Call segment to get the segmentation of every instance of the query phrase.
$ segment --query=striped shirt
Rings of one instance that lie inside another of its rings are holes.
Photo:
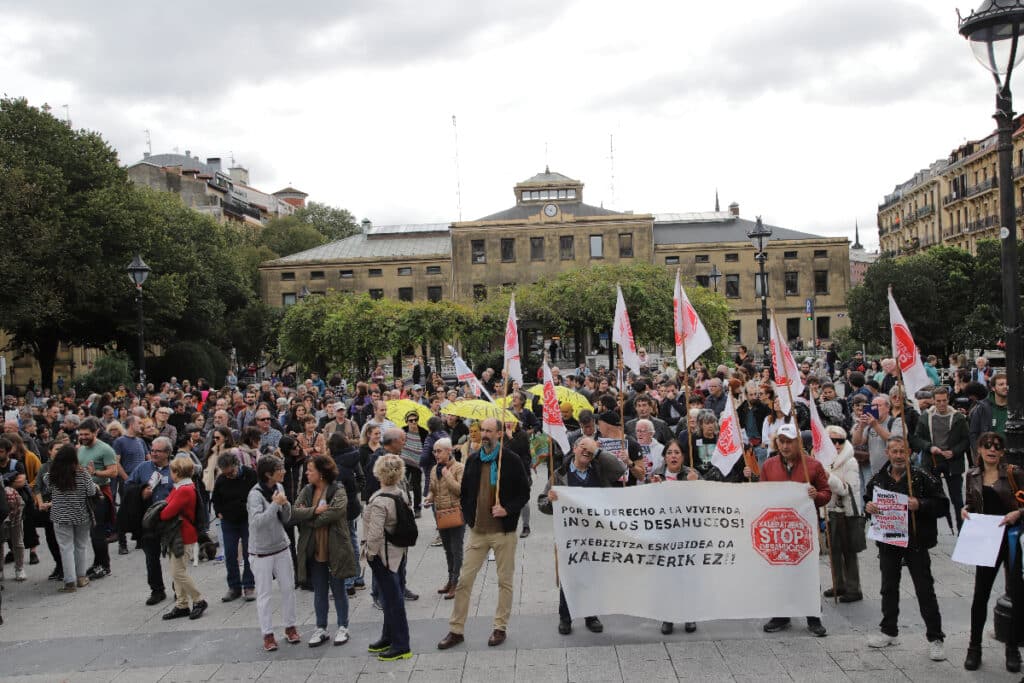
[[[72,525],[91,524],[91,515],[88,498],[95,495],[99,489],[86,470],[80,469],[76,472],[74,488],[66,491],[51,485],[49,471],[44,476],[44,483],[49,489],[52,495],[51,520],[53,524]]]

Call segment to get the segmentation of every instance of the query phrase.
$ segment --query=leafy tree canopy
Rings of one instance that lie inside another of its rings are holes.
[[[351,213],[346,209],[332,207],[326,204],[311,201],[295,212],[293,216],[313,227],[328,240],[333,241],[342,239],[360,232],[361,228]]]

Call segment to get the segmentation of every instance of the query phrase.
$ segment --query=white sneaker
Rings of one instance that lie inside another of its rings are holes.
[[[348,631],[346,627],[339,627],[335,635],[333,642],[334,646],[339,646],[345,644],[349,639],[349,635]]]
[[[316,647],[326,642],[329,638],[329,637],[325,629],[320,628],[316,628],[310,638],[308,642],[309,647]]]
[[[896,638],[883,633],[879,633],[868,637],[867,642],[868,646],[874,648],[882,648],[898,644]]]
[[[488,553],[487,560],[490,561],[495,561],[495,557],[493,549],[490,549]]]
[[[946,655],[944,649],[944,641],[940,640],[936,640],[929,643],[929,656],[932,661],[942,661],[946,660]]]
[[[27,580],[27,575],[24,569],[15,569],[15,581],[19,581],[19,582]]]

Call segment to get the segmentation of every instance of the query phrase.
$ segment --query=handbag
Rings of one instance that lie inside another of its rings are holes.
[[[465,525],[465,523],[461,507],[457,506],[449,508],[435,510],[436,525],[439,530],[455,528]]]

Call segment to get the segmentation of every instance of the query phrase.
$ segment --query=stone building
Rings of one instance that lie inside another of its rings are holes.
[[[260,269],[261,295],[269,305],[288,306],[302,294],[341,290],[412,301],[449,299],[459,301],[479,300],[502,286],[532,283],[545,276],[596,263],[658,263],[710,287],[707,275],[714,264],[724,276],[719,288],[733,308],[733,342],[757,348],[761,302],[756,288],[754,249],[746,234],[754,222],[741,218],[736,204],[727,212],[658,215],[617,211],[584,203],[584,183],[548,170],[514,185],[515,205],[476,220],[424,225],[373,226],[365,223],[362,233],[323,246],[264,263]],[[768,299],[791,338],[828,338],[837,328],[848,325],[848,318],[840,317],[850,283],[849,241],[775,227],[767,248]],[[814,323],[803,318],[808,298],[813,302],[816,318]]]
[[[997,237],[1000,226],[996,139],[996,132],[983,139],[967,142],[951,151],[948,157],[937,160],[894,189],[878,207],[877,216],[881,254],[896,255],[909,255],[936,244],[956,246],[974,253],[978,239]],[[1013,175],[1016,204],[1016,221],[1019,225],[1024,214],[1024,118],[1019,117],[1014,120],[1013,147]]]

